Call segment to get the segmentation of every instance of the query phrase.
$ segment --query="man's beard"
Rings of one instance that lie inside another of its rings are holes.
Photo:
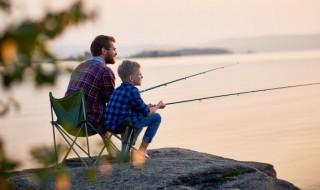
[[[105,57],[105,63],[108,64],[115,64],[115,57],[107,57],[109,56]]]

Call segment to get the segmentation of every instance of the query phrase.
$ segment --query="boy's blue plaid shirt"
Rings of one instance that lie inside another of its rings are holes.
[[[104,117],[106,126],[108,129],[115,130],[116,126],[123,122],[125,119],[130,118],[134,125],[139,122],[144,118],[148,116],[150,112],[150,110],[144,102],[141,97],[139,91],[136,87],[131,84],[127,82],[123,82],[119,87],[115,89],[115,90],[110,97],[109,101],[108,101]]]

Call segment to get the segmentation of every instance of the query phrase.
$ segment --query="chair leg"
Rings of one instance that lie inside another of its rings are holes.
[[[130,160],[130,156],[129,154],[132,144],[131,145],[132,141],[133,130],[128,126],[127,126],[125,131],[124,138],[123,143],[122,141],[121,157],[121,161],[124,162],[128,162]]]
[[[56,143],[55,132],[55,128],[54,130],[55,126],[53,113],[53,109],[52,102],[50,102],[51,119],[52,128],[53,132],[53,137],[54,143],[55,153],[56,165],[58,165],[58,155]]]
[[[87,152],[76,142],[75,141],[75,145],[87,155],[88,155],[91,160],[94,160],[94,158],[90,156],[89,156],[88,152]],[[61,130],[61,132],[63,132],[65,136],[67,136],[70,141],[74,141],[73,140],[65,131]]]
[[[93,166],[96,166],[97,162],[98,163],[103,151],[105,150],[103,149],[106,149],[108,145],[111,145],[112,148],[117,151],[117,155],[118,155],[120,151],[119,150],[114,144],[111,140],[111,138],[112,134],[110,137],[105,137],[101,136],[104,143],[104,145],[102,149],[97,157],[97,158],[93,164]]]
[[[53,133],[54,147],[55,151],[55,155],[56,165],[58,165],[58,155],[56,142],[55,133],[55,128],[54,130],[55,127],[53,123],[52,125]]]
[[[92,166],[94,166],[99,162],[100,156],[101,156],[103,151],[105,150],[103,149],[107,149],[106,148],[105,144],[102,149],[94,162]]]
[[[73,141],[71,145],[70,143],[67,138],[66,138],[60,130],[62,129],[57,128],[60,133],[65,140],[68,144],[70,147],[67,152],[67,153],[64,157],[62,161],[58,167],[59,168],[61,167],[64,161],[65,161],[71,150],[71,149],[75,152],[78,157],[87,168],[88,166],[78,153],[76,151],[73,146],[75,145],[73,144],[75,144],[78,137],[78,135],[80,131],[80,129],[75,139]]]
[[[90,149],[88,137],[88,132],[87,125],[85,122],[85,127],[86,137],[87,147],[88,153],[88,157],[91,158],[90,151]]]

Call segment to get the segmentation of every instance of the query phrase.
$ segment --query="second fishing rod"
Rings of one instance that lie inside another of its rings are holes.
[[[179,101],[166,103],[166,106],[169,105],[179,104],[184,103],[196,101],[200,101],[210,99],[220,98],[230,96],[238,96],[244,94],[248,94],[260,92],[271,91],[283,89],[294,88],[307,86],[320,85],[320,83],[308,83],[306,84],[300,84],[294,85],[284,86],[269,88],[253,90],[240,92],[233,93],[227,94],[218,95],[205,97],[191,99],[185,100],[181,100]]]
[[[161,87],[166,86],[173,83],[191,78],[202,74],[206,74],[206,73],[221,69],[225,69],[224,68],[233,66],[238,64],[240,63],[233,63],[235,64],[231,64],[215,68],[201,72],[191,75],[184,77],[174,80],[164,83],[148,88],[140,91],[140,93],[141,93],[154,89]]]

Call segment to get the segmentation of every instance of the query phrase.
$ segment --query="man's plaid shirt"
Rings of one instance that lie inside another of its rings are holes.
[[[107,128],[113,130],[117,127],[116,126],[123,122],[125,119],[130,118],[134,125],[149,115],[150,111],[149,107],[147,106],[141,98],[139,91],[136,87],[131,84],[127,82],[123,82],[112,94],[108,102],[107,107],[105,113],[105,123]]]
[[[99,128],[103,129],[103,118],[106,104],[115,88],[115,77],[113,71],[108,67],[106,65],[100,57],[94,57],[82,63],[73,71],[65,96],[73,93],[76,89],[82,88],[84,92],[87,105],[87,114],[88,120],[95,122],[99,125]]]

